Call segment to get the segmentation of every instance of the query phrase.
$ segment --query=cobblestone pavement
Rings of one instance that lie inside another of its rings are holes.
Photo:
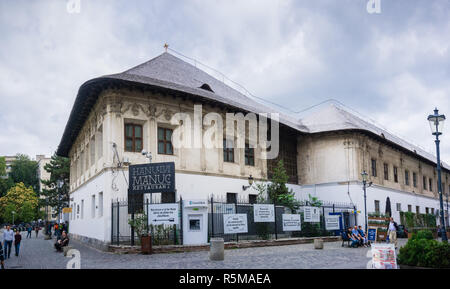
[[[75,241],[71,241],[71,245],[81,253],[81,269],[88,269],[96,268],[105,269],[133,269],[153,268],[176,269],[265,269],[308,269],[348,269],[364,269],[369,260],[366,256],[369,248],[353,248],[341,247],[341,242],[334,242],[324,243],[324,250],[315,250],[312,244],[304,244],[284,246],[225,250],[225,261],[209,261],[207,251],[197,252],[149,255],[131,254],[122,254],[106,253],[93,249]],[[20,256],[16,258],[13,247],[11,258],[6,260],[5,264],[7,268],[56,269],[64,269],[70,259],[65,257],[60,253],[55,252],[53,246],[54,240],[45,240],[41,234],[37,240],[34,235],[32,239],[25,239],[25,232],[23,235]],[[399,239],[399,245],[405,244],[407,239]]]

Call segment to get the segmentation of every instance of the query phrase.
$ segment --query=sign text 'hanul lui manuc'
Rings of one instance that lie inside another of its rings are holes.
[[[129,193],[133,194],[154,193],[175,192],[175,166],[174,162],[167,162],[165,163],[153,163],[138,165],[131,165],[129,168]]]

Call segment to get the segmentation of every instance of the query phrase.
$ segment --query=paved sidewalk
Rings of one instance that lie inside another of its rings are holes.
[[[225,261],[208,261],[208,251],[181,253],[146,255],[134,254],[118,254],[102,252],[84,245],[71,239],[71,245],[81,253],[81,269],[150,269],[154,268],[169,269],[273,269],[348,269],[364,269],[369,259],[365,256],[370,248],[353,248],[341,247],[341,242],[334,242],[324,243],[324,250],[315,250],[312,244],[302,244],[285,246],[252,248],[225,250]],[[14,247],[10,259],[5,261],[6,268],[29,269],[64,269],[69,259],[54,250],[53,245],[55,238],[51,240],[44,240],[44,236],[40,234],[39,238],[25,239],[26,233],[23,234],[20,257],[14,256]],[[399,239],[400,246],[406,243],[406,239]]]

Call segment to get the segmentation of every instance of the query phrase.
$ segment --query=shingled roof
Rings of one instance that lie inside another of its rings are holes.
[[[107,81],[115,80],[130,83],[141,84],[153,87],[160,88],[175,92],[179,92],[194,96],[199,100],[208,100],[224,104],[235,108],[241,111],[259,113],[278,113],[280,123],[300,132],[307,132],[307,128],[302,125],[298,120],[255,101],[196,67],[166,52],[153,59],[119,74],[108,75],[90,80],[83,84],[80,88],[58,149],[57,154],[63,156],[67,156],[71,145],[75,140],[88,114],[98,97],[98,88],[96,93],[89,92],[98,84],[99,85]]]
[[[339,131],[358,130],[368,132],[387,142],[397,146],[414,155],[416,155],[433,163],[436,163],[436,157],[417,146],[412,144],[382,128],[357,116],[341,106],[334,103],[328,103],[312,113],[302,118],[302,124],[308,128],[309,133],[320,133],[334,131]],[[443,162],[442,161],[444,169],[450,169],[449,165]]]
[[[159,56],[135,67],[118,74],[107,75],[87,81],[81,86],[78,93],[57,152],[61,156],[67,156],[70,148],[78,135],[92,108],[96,101],[104,83],[110,82],[138,84],[173,92],[182,93],[192,96],[200,101],[205,100],[213,101],[236,108],[237,110],[258,113],[274,112],[279,114],[280,123],[302,133],[321,133],[329,131],[350,130],[360,130],[370,133],[411,153],[434,163],[436,158],[419,147],[415,146],[367,121],[334,104],[327,105],[300,120],[257,102],[193,65],[169,53],[165,52]],[[450,169],[445,163],[443,168]]]

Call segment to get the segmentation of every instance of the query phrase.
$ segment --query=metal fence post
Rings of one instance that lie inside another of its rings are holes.
[[[149,225],[150,227],[149,220],[149,201],[150,200],[146,199],[146,207],[147,223],[147,227],[146,225],[147,231],[147,235],[149,232]]]
[[[134,246],[134,228],[135,227],[131,226],[131,246]],[[131,210],[132,208],[131,220],[134,221],[135,217],[134,206],[133,202],[131,202],[132,205]],[[131,203],[128,203],[128,207],[130,204]]]
[[[111,202],[111,242],[112,245],[114,241],[114,231],[113,233],[114,227],[114,202]]]
[[[276,202],[274,199],[274,212],[275,216],[274,217],[275,221],[274,226],[275,224],[275,238],[277,241],[277,221],[276,206]]]
[[[117,233],[117,245],[121,244],[120,243],[120,217],[119,219],[120,211],[120,205],[118,200],[117,202],[117,230],[116,235]]]
[[[183,201],[181,195],[180,198],[180,242],[182,246],[184,244],[183,235],[184,226],[183,225]]]
[[[237,204],[237,197],[236,195],[235,202],[235,213],[237,214],[238,213]],[[236,242],[239,242],[239,235],[240,234],[236,233]]]
[[[211,235],[213,239],[215,235],[214,232],[214,205],[213,194],[211,197],[211,232],[212,230]]]

